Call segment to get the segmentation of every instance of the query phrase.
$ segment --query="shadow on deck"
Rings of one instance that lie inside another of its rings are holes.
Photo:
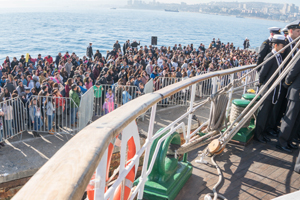
[[[295,162],[298,155],[298,151],[294,151],[292,154],[288,154],[275,148],[276,139],[272,139],[272,142],[268,144],[262,144],[255,141],[252,141],[245,147],[229,144],[223,153],[214,158],[221,169],[224,177],[223,180],[218,188],[218,193],[222,194],[228,199],[270,199],[289,193],[299,190],[300,186],[300,174],[293,171]],[[218,180],[216,168],[211,163],[210,158],[205,159],[210,162],[208,165],[195,163],[199,149],[189,153],[189,160],[193,166],[193,174],[187,182],[176,198],[176,200],[193,199],[203,199],[206,194],[212,192],[212,189]]]

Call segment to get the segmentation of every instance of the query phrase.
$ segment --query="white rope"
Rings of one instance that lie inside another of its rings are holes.
[[[219,178],[218,182],[217,182],[213,188],[213,193],[210,193],[205,196],[205,200],[211,199],[211,197],[214,197],[214,200],[217,200],[218,197],[222,199],[227,200],[227,198],[222,195],[217,193],[217,188],[220,184],[223,178],[222,172],[218,165],[217,164],[214,159],[215,157],[215,155],[213,155],[211,159],[212,164],[213,163],[217,170]]]

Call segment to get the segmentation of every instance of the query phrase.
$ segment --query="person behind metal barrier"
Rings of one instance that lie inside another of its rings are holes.
[[[95,115],[101,115],[102,101],[101,96],[102,98],[102,94],[103,88],[100,82],[98,80],[94,86],[93,87],[95,100],[94,98],[94,109]]]
[[[257,117],[256,124],[255,139],[260,142],[265,143],[269,142],[270,140],[266,135],[266,126],[274,105],[275,104],[277,103],[278,95],[280,92],[281,88],[281,84],[275,88],[267,97],[261,106]],[[259,75],[259,85],[263,85],[267,82],[277,69],[281,63],[282,62],[282,58],[280,54],[278,54],[263,65]],[[285,41],[285,37],[281,35],[275,35],[271,41],[274,45],[272,51],[265,57],[265,61],[266,60],[275,54],[283,48],[286,42]],[[269,85],[268,86],[269,89],[278,76],[277,74],[277,77],[273,79]]]
[[[53,125],[52,121],[53,123],[54,113],[55,109],[53,105],[53,100],[52,96],[48,96],[46,99],[45,103],[46,107],[46,111],[48,123],[48,128],[49,134],[53,135],[55,131],[53,128],[52,123]]]
[[[34,136],[39,136],[39,134],[35,132],[38,131],[40,129],[43,124],[43,120],[42,122],[43,117],[41,115],[41,108],[40,104],[35,97],[33,98],[32,98],[29,109],[29,113],[32,124],[34,124],[34,130],[36,131],[33,131]]]
[[[74,127],[77,123],[77,119],[76,117],[79,105],[80,105],[80,100],[79,96],[77,92],[77,86],[76,84],[72,84],[70,93],[69,94],[69,95],[71,99],[70,103],[71,109],[70,107],[71,111],[71,126]]]
[[[59,90],[55,90],[53,91],[54,99],[53,97],[55,104],[55,113],[56,117],[55,115],[56,123],[56,129],[62,128],[62,123],[63,125],[62,120],[63,120],[62,115],[65,109],[65,105],[66,101],[65,100],[61,94]]]
[[[4,143],[5,136],[3,130],[4,129],[3,125],[4,111],[3,113],[2,108],[0,108],[0,150],[2,145],[3,148],[5,146]]]
[[[129,93],[130,82],[127,82],[125,87],[123,88],[125,88],[123,92],[122,93],[122,103],[124,104],[130,101],[131,99],[132,101],[132,98],[130,94]]]
[[[287,93],[287,89],[283,87],[282,88],[282,89],[276,105],[275,105],[273,109],[273,113],[270,118],[269,124],[268,133],[273,136],[278,136],[279,132],[280,122],[286,110],[287,104],[287,97],[286,99]],[[286,42],[289,43],[291,42],[299,36],[300,36],[300,27],[299,25],[300,21],[296,21],[289,24],[285,27],[289,30],[289,34],[286,38]],[[292,49],[293,44],[292,46],[288,47],[282,54],[283,59],[285,59]],[[285,66],[287,65],[295,54],[297,52],[294,52],[291,58],[287,61]],[[282,84],[285,83],[283,79]]]

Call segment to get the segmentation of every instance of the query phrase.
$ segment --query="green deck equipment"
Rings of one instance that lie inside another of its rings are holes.
[[[174,151],[173,147],[179,147],[181,143],[180,136],[178,132],[174,132],[161,143],[160,148],[158,153],[152,170],[148,177],[148,179],[145,184],[143,199],[152,200],[171,200],[175,199],[175,198],[186,182],[192,174],[192,170],[193,168],[190,163],[186,162],[178,161],[178,159],[174,157]],[[169,132],[166,132],[154,141],[151,147],[149,160],[148,167],[149,167],[152,158],[159,139]],[[139,179],[135,180],[135,185],[139,184],[138,183]],[[161,128],[158,132],[162,130]]]
[[[232,140],[240,142],[246,144],[252,137],[254,133],[255,127],[255,122],[253,118],[251,119],[249,119],[245,124],[236,134],[232,139]],[[233,122],[236,118],[239,115],[255,96],[255,94],[244,94],[243,97],[243,99],[235,99],[232,101],[232,105],[230,117],[230,122]]]
[[[252,101],[256,95],[257,94],[248,93],[246,93],[242,95],[242,99],[243,99],[247,100]],[[260,97],[260,96],[255,100],[258,101],[259,101]]]

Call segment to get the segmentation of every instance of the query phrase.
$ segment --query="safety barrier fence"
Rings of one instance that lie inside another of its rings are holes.
[[[250,72],[249,74],[250,70],[246,70],[235,73],[216,77],[210,79],[204,80],[196,84],[195,98],[195,102],[203,100],[207,97],[211,96],[213,92],[213,85],[216,84],[215,91],[219,90],[227,86],[232,83],[234,79],[241,78],[245,74],[249,73],[242,81],[242,85],[233,89],[233,91],[243,91],[244,94],[248,88],[255,88],[255,83],[257,82],[256,77],[256,71]],[[191,86],[190,86],[164,99],[157,104],[160,105],[177,105],[188,106],[190,102]],[[184,80],[186,80],[182,78],[168,77],[160,77],[156,82],[155,80],[154,87],[155,91]],[[206,72],[202,72],[202,74],[207,74]]]
[[[134,199],[137,195],[137,199],[143,199],[144,186],[148,176],[151,172],[162,142],[179,128],[183,129],[183,135],[186,142],[208,122],[203,123],[197,130],[191,132],[193,112],[203,106],[201,103],[195,104],[196,86],[197,84],[207,80],[211,80],[211,93],[214,94],[220,87],[224,87],[227,84],[225,76],[238,76],[237,72],[241,72],[255,67],[255,65],[251,65],[208,73],[181,81],[165,87],[157,91],[140,96],[128,102],[112,112],[104,116],[90,124],[77,134],[52,157],[31,179],[17,194],[13,199],[50,199],[54,193],[56,199],[81,199],[83,194],[94,173],[94,179],[91,184],[94,186],[94,199],[113,199],[113,196],[119,194],[121,199]],[[183,90],[189,90],[189,105],[190,109],[185,112],[179,117],[154,135],[154,126],[157,104],[164,99],[171,96]],[[132,146],[128,146],[131,137],[135,137],[132,130],[136,129],[133,123],[135,119],[150,109],[151,107],[151,114],[149,120],[149,127],[146,141],[141,147],[136,143],[140,148],[136,148],[133,155],[128,149],[132,150]],[[110,158],[111,148],[116,140],[116,138],[122,131],[122,137],[120,155],[120,164],[118,176],[116,180],[111,183],[107,176],[109,166],[107,163]],[[136,172],[138,163],[140,158],[144,153],[144,158],[142,170],[139,182],[135,187],[132,187],[132,181],[136,178],[129,178],[129,173]],[[151,152],[152,158],[149,158],[151,146],[155,140],[157,141],[155,150]],[[182,120],[188,118],[187,127]],[[224,85],[218,83],[218,79],[223,80]],[[234,89],[230,89],[227,95],[229,96]],[[63,162],[69,165],[62,165],[56,164]],[[242,88],[247,85],[244,83]],[[31,192],[34,189],[35,193]]]
[[[21,133],[26,130],[25,123],[24,124],[26,113],[25,115],[24,105],[21,99],[17,97],[15,98],[3,101],[0,104],[0,142],[19,135]]]
[[[32,95],[28,100],[23,97],[18,97],[0,102],[0,143],[15,136],[17,136],[25,131],[34,132],[40,132],[53,134],[56,133],[66,133],[75,134],[86,126],[92,120],[93,112],[94,93],[93,89],[91,89],[81,96],[79,94],[80,102],[78,106],[73,99],[67,97],[45,96],[40,96]]]
[[[103,84],[99,87],[101,91],[101,92],[100,96],[95,93],[94,102],[94,115],[98,116],[102,116],[125,104],[134,99],[144,94],[144,92],[141,92],[139,88],[135,86],[127,85],[121,85],[115,84],[111,85],[105,84]]]
[[[78,118],[77,113],[78,115],[78,109],[79,105],[76,104],[73,99],[67,97],[45,96],[38,96],[32,95],[25,105],[26,119],[25,121],[27,126],[27,130],[31,132],[44,132],[53,134],[56,133],[62,133],[66,132],[71,133],[77,133],[79,130]]]

